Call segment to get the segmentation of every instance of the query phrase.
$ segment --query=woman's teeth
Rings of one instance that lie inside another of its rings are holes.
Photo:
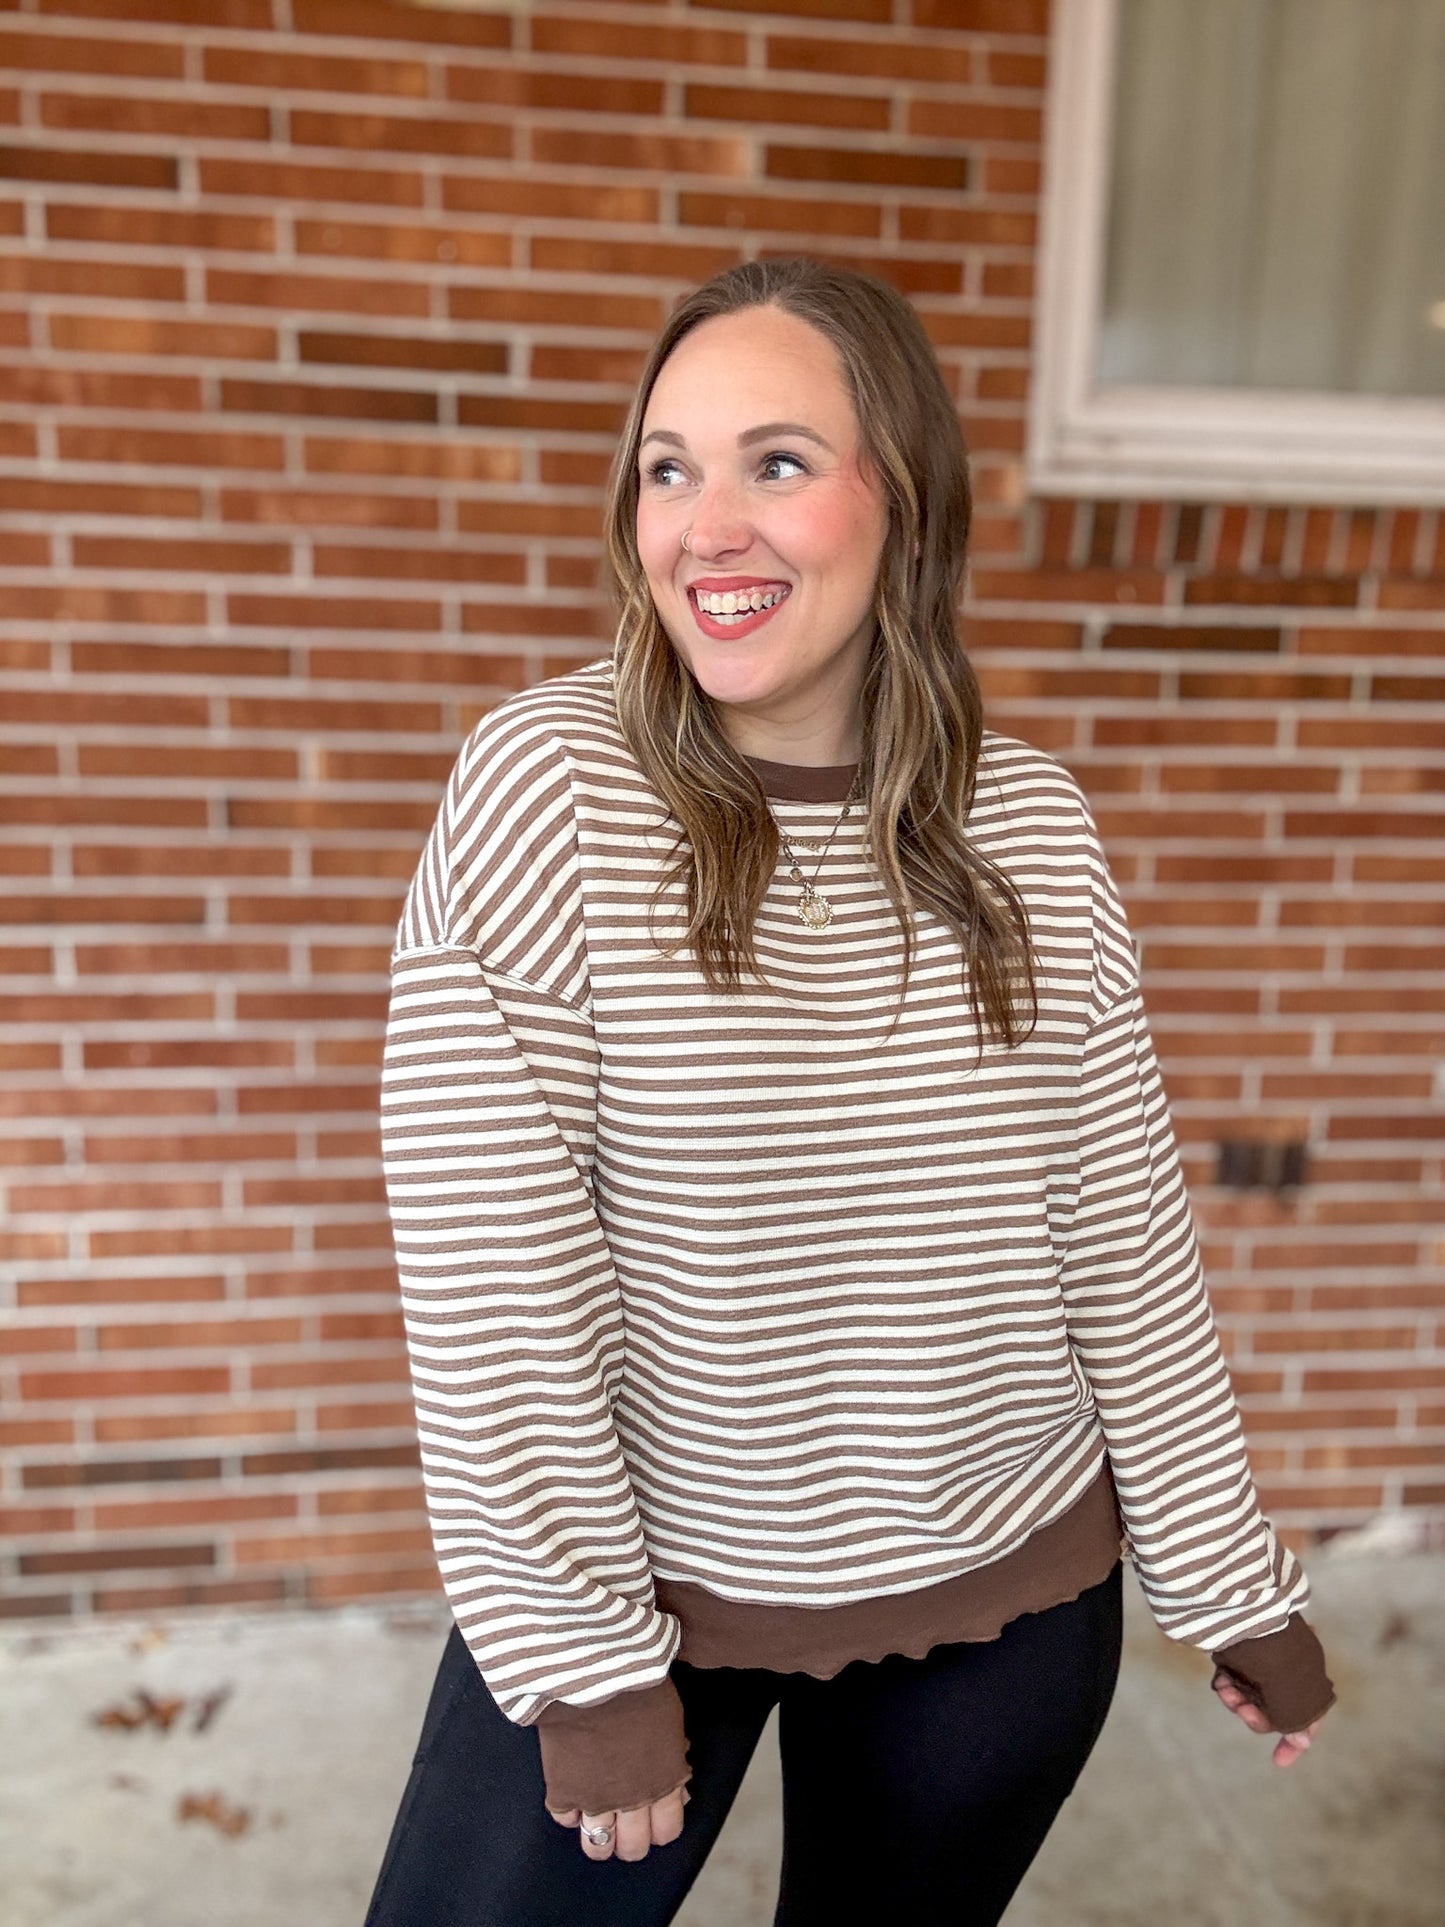
[[[715,621],[738,623],[763,610],[773,607],[790,592],[785,586],[763,590],[757,589],[734,592],[694,592],[697,608]]]

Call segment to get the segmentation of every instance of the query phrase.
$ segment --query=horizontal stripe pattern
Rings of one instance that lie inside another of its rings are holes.
[[[937,917],[920,913],[912,981],[895,1025],[903,938],[869,860],[864,821],[841,824],[816,879],[836,914],[823,934],[805,928],[781,867],[757,924],[764,983],[718,995],[680,946],[681,892],[657,894],[674,830],[621,738],[605,661],[508,699],[473,731],[459,756],[397,929],[383,1087],[383,1140],[430,1517],[450,1604],[498,1704],[523,1725],[554,1699],[589,1705],[665,1678],[680,1630],[654,1603],[653,1576],[697,1583],[730,1600],[821,1608],[911,1591],[999,1559],[1079,1500],[1108,1453],[1142,1586],[1164,1631],[1209,1650],[1280,1629],[1308,1597],[1302,1570],[1260,1517],[1140,993],[1135,946],[1084,795],[1063,765],[1031,745],[986,730],[969,835],[1023,892],[1037,956],[1039,1024],[1021,1046],[977,1045],[956,941]],[[839,805],[774,801],[785,831],[827,837]]]

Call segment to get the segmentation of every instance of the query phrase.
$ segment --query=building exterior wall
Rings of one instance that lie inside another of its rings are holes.
[[[1297,1545],[1398,1509],[1445,1515],[1442,1146],[1445,515],[1425,510],[1030,499],[1023,471],[1048,20],[1044,0],[570,0],[447,10],[329,0],[14,0],[0,6],[0,558],[6,578],[0,617],[0,1068],[4,1609],[14,1615],[357,1599],[433,1586],[377,1153],[376,1088],[389,945],[404,888],[462,734],[500,696],[606,651],[596,594],[600,498],[612,443],[646,343],[684,286],[752,253],[810,250],[873,268],[915,299],[954,385],[973,451],[978,510],[967,627],[994,725],[1059,755],[1087,787],[1141,943],[1149,1005],[1218,1309],[1270,1515]],[[1308,1141],[1308,1182],[1285,1195],[1220,1188],[1215,1145],[1235,1136]]]

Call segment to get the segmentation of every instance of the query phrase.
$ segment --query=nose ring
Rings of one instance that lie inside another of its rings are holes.
[[[691,531],[689,529],[684,531],[681,540],[681,545],[684,550],[690,553],[690,544],[689,539]]]

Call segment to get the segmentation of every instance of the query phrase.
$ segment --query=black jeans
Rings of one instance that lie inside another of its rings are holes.
[[[587,1860],[575,1828],[564,1829],[545,1811],[537,1735],[508,1721],[495,1705],[455,1627],[447,1641],[414,1762],[368,1914],[366,1927],[661,1927],[672,1921],[716,1840],[773,1705],[778,1705],[784,1817],[784,1863],[774,1927],[878,1927],[991,1927],[1001,1916],[1075,1782],[1102,1728],[1118,1677],[1122,1624],[1122,1567],[1073,1601],[1011,1621],[995,1641],[936,1645],[925,1658],[852,1662],[829,1681],[797,1673],[672,1665],[683,1704],[693,1774],[680,1837],[633,1862]]]

